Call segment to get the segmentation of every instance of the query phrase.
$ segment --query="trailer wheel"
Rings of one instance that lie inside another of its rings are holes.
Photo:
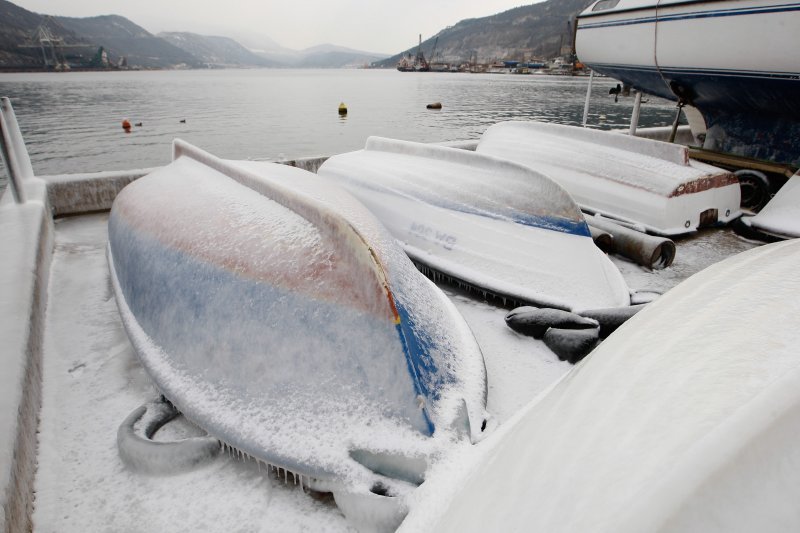
[[[766,175],[760,171],[748,169],[742,169],[734,173],[739,180],[741,191],[741,207],[757,212],[761,210],[771,199],[771,185]]]

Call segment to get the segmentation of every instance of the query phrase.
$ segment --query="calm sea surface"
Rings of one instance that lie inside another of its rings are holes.
[[[478,138],[487,127],[502,120],[539,120],[580,125],[588,78],[531,75],[420,73],[402,73],[392,70],[303,70],[262,69],[248,70],[0,74],[0,96],[10,96],[37,175],[151,167],[169,163],[172,138],[181,138],[226,159],[278,159],[331,154],[362,148],[369,135],[427,142]],[[609,79],[595,79],[589,124],[600,128],[628,127],[633,98],[625,98],[616,103],[607,91],[617,83]],[[652,98],[642,108],[640,126],[669,125],[674,115],[674,103]],[[124,118],[144,124],[127,135],[120,126]],[[343,119],[336,113],[340,102],[346,103],[350,113]],[[442,102],[443,110],[426,110],[427,103]]]

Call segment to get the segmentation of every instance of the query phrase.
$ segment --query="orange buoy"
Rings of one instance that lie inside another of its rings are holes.
[[[128,119],[124,119],[122,122],[122,127],[124,130],[129,131],[131,128],[132,127],[130,122]]]
[[[429,104],[425,107],[428,109],[442,109],[442,105],[441,102],[434,102],[436,103]]]

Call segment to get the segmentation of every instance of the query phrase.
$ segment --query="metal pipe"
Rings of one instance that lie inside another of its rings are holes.
[[[672,127],[671,133],[668,142],[674,144],[677,133],[679,123],[682,110],[685,104],[680,99],[677,105],[677,110],[675,118]]]
[[[595,216],[586,218],[588,226],[608,232],[613,236],[613,253],[620,255],[629,259],[640,265],[653,269],[662,269],[671,265],[675,257],[676,247],[673,241],[667,238],[650,235],[633,230],[617,224],[612,220],[602,217]]]
[[[630,136],[634,136],[637,128],[640,114],[640,110],[642,94],[641,92],[637,90],[634,102],[634,105],[632,113],[629,134]]]
[[[594,71],[590,69],[590,74],[586,97],[585,102],[584,110],[582,124],[583,127],[586,127],[588,119],[588,115],[593,81]]]

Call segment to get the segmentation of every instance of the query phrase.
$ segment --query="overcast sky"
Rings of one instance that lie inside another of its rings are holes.
[[[263,35],[288,48],[301,49],[324,43],[330,43],[366,51],[395,54],[415,44],[420,33],[426,39],[446,27],[466,18],[482,17],[542,0],[414,0],[398,1],[376,0],[90,0],[11,0],[17,5],[38,13],[78,17],[112,14],[122,15],[154,34],[163,31],[186,31],[205,34],[223,35],[251,41],[250,46],[255,46],[254,37]]]

